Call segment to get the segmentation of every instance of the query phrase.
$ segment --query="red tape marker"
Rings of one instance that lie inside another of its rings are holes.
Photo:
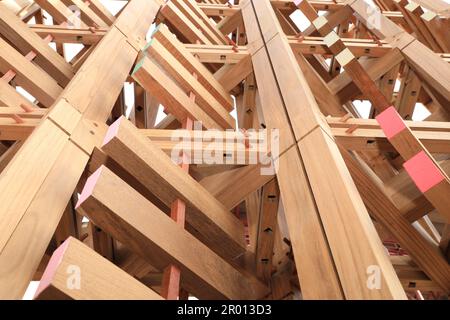
[[[445,179],[444,175],[430,158],[423,150],[416,155],[406,162],[405,162],[403,166],[410,176],[420,191],[423,193],[429,190]]]
[[[376,118],[377,121],[388,139],[392,138],[405,129],[406,129],[405,123],[395,108],[391,106],[378,115]]]

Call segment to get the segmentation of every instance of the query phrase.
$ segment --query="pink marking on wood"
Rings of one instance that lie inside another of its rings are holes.
[[[376,119],[388,139],[394,138],[397,134],[406,129],[406,124],[397,111],[393,106],[391,106],[378,115]]]
[[[304,0],[295,0],[294,3],[296,6],[297,6]]]
[[[46,36],[43,40],[47,43],[49,43],[53,41],[54,37],[50,34]]]
[[[29,105],[23,103],[19,105],[21,106],[20,107],[27,113],[33,112],[36,108],[33,107]]]
[[[20,116],[16,114],[12,114],[11,117],[17,124],[21,124],[25,122],[24,121]]]
[[[124,117],[123,116],[118,119],[112,124],[110,126],[107,132],[102,145],[103,146],[107,144],[109,142],[117,135],[121,122]]]
[[[45,270],[43,274],[38,287],[35,293],[34,298],[36,298],[50,285],[59,266],[60,265],[65,252],[73,238],[70,237],[62,243],[53,253]]]
[[[105,166],[102,166],[94,172],[87,180],[85,185],[79,198],[75,207],[76,209],[80,207],[80,206],[92,193],[97,182],[104,167]]]
[[[12,70],[9,70],[3,75],[2,80],[3,80],[8,83],[13,80],[16,75],[16,72]],[[35,59],[37,55],[34,51],[30,51],[25,57],[27,60],[31,61]],[[49,34],[43,39],[46,43],[50,43],[54,38],[53,36]],[[65,22],[61,24],[61,26],[66,27],[67,25],[67,23]]]
[[[8,83],[13,80],[16,75],[16,74],[13,70],[9,70],[2,76],[2,80]]]
[[[33,51],[31,51],[24,57],[28,60],[31,61],[35,58],[36,58],[37,54]]]
[[[416,155],[406,162],[405,162],[403,166],[410,176],[420,191],[423,193],[429,190],[445,179],[445,177],[436,165],[423,150]]]

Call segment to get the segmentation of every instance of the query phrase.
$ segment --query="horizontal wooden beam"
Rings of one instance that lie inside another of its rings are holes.
[[[395,150],[389,142],[376,120],[372,119],[349,119],[344,122],[338,118],[326,118],[332,129],[333,134],[341,146],[350,150],[377,150],[385,152],[391,152]],[[406,125],[411,129],[414,134],[424,145],[432,153],[450,153],[450,126],[448,122],[425,121],[405,121]],[[351,128],[357,126],[355,130],[347,131]]]
[[[10,140],[12,141],[23,140],[27,138],[32,132],[37,125],[41,122],[40,119],[35,119],[31,118],[25,119],[21,119],[21,124],[12,118],[7,117],[5,118],[0,116],[0,141],[6,141]]]
[[[351,132],[348,132],[349,128],[334,128],[331,133],[342,146],[350,150],[362,151],[365,150],[379,150],[385,152],[395,152],[396,149],[390,144],[382,129],[357,129]],[[445,154],[450,153],[450,132],[417,131],[413,131],[415,135],[430,153],[441,153]]]
[[[73,28],[56,25],[47,25],[38,24],[34,25],[29,25],[30,29],[43,39],[49,34],[53,37],[53,41],[57,43],[78,43],[86,45],[92,45],[97,43],[104,37],[108,30],[105,28],[92,29],[86,28]]]
[[[268,145],[271,138],[267,134],[267,138],[258,137],[258,133],[253,134],[240,132],[226,131],[202,131],[198,130],[194,131],[157,129],[140,129],[140,133],[150,139],[153,144],[170,156],[181,158],[181,150],[186,156],[185,163],[194,164],[217,165],[250,165],[263,164],[270,166],[267,156],[268,151]]]
[[[246,46],[239,46],[235,47],[230,45],[216,45],[194,44],[184,44],[185,48],[201,62],[206,63],[236,64],[244,58],[249,55],[249,53]]]

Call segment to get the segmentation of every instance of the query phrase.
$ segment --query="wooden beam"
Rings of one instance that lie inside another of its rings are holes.
[[[193,43],[200,42],[198,43],[210,44],[212,43],[186,16],[173,2],[168,2],[161,8],[161,15],[169,21],[174,28],[184,36],[189,42]]]
[[[15,78],[16,82],[47,107],[50,107],[63,90],[51,76],[36,66],[17,51],[4,40],[0,38],[0,72],[5,73],[10,70],[14,71],[16,75]]]
[[[240,83],[248,76],[252,73],[253,70],[251,62],[251,57],[247,56],[239,61],[236,65],[227,65],[221,69],[217,73],[216,71],[215,77],[219,82],[225,89],[226,91],[230,91]]]
[[[64,3],[69,6],[75,6],[80,12],[80,17],[83,22],[87,25],[93,27],[106,27],[109,25],[108,24],[98,17],[88,4],[81,0],[63,0]]]
[[[153,145],[151,141],[140,134],[136,128],[128,121],[122,117],[111,126],[105,139],[102,150],[149,189],[169,207],[175,199],[181,199],[186,203],[187,209],[186,220],[196,231],[196,235],[202,242],[206,243],[215,251],[225,257],[234,258],[241,254],[245,251],[243,225],[215,198],[205,189],[179,167],[173,163],[169,157],[162,151]],[[140,165],[130,166],[128,163],[135,163]]]
[[[376,150],[384,152],[394,152],[396,151],[389,142],[384,133],[381,129],[361,129],[359,128],[350,133],[348,131],[351,125],[347,125],[347,129],[341,128],[336,128],[332,130],[332,134],[341,145],[350,150],[360,151],[367,150]],[[424,146],[429,152],[446,154],[450,152],[450,133],[446,132],[414,131],[414,133]]]
[[[226,171],[203,178],[199,183],[204,187],[224,205],[229,210],[231,210],[243,201],[253,192],[259,189],[273,179],[275,175],[265,175],[261,174],[261,165],[251,165]]]
[[[240,11],[235,11],[233,15],[229,16],[228,16],[223,19],[217,24],[217,28],[224,34],[228,34],[237,29],[238,28],[240,23],[242,23],[242,15]]]
[[[142,130],[142,128],[139,132],[150,139],[154,145],[161,149],[174,160],[181,159],[181,155],[175,152],[182,151],[188,156],[183,161],[188,164],[209,165],[253,165],[262,164],[261,168],[271,166],[266,156],[270,136],[264,137],[259,137],[257,133],[249,133],[225,131],[213,131],[215,132],[197,130],[193,133],[185,130],[148,129]]]
[[[274,252],[274,245],[275,233],[277,222],[277,217],[278,207],[280,200],[279,189],[276,180],[272,180],[263,187],[260,217],[258,241],[256,253],[256,268],[258,276],[265,280],[266,282],[270,280],[272,275],[272,263]]]
[[[392,46],[385,41],[378,43],[370,39],[364,39],[342,38],[342,40],[347,48],[357,57],[367,56],[368,57],[378,58],[383,56],[392,50]],[[304,54],[319,54],[327,56],[332,56],[332,52],[327,46],[323,37],[305,37],[299,40],[296,36],[288,36],[288,40],[294,52],[300,52]]]
[[[11,107],[21,108],[21,105],[24,105],[31,106],[32,103],[27,99],[23,96],[14,88],[8,83],[4,80],[0,78],[0,104],[2,104]]]
[[[23,145],[23,141],[16,141],[13,145],[8,148],[5,147],[4,144],[1,144],[0,147],[2,150],[0,158],[0,172],[2,172],[21,147]]]
[[[59,43],[78,43],[86,45],[92,45],[97,43],[104,37],[108,30],[107,28],[100,28],[92,30],[88,28],[73,28],[57,25],[50,25],[37,24],[33,25],[29,25],[28,27],[39,36],[44,39],[47,35],[51,34],[54,42]]]
[[[45,270],[35,295],[35,300],[64,300],[68,299],[72,300],[162,300],[161,296],[156,293],[110,262],[81,242],[73,237],[69,237],[53,254]]]
[[[21,119],[19,123],[12,118],[4,118],[0,117],[0,141],[6,141],[11,140],[9,141],[25,140],[32,132],[37,125],[41,122],[40,119]]]
[[[0,33],[20,50],[23,55],[25,55],[32,51],[36,53],[37,55],[34,61],[45,70],[62,86],[66,86],[74,75],[74,73],[70,65],[47,44],[28,27],[28,25],[23,22],[3,5],[5,4],[0,4]],[[48,32],[45,36],[49,34]]]
[[[223,129],[223,127],[218,123],[194,101],[190,100],[185,91],[181,89],[177,83],[165,73],[163,69],[159,66],[151,59],[144,57],[136,66],[132,74],[133,78],[145,89],[159,100],[171,114],[175,115],[178,120],[182,121],[188,117],[201,122],[204,127],[208,129]]]
[[[138,53],[127,41],[129,35],[144,37],[148,27],[152,22],[159,8],[159,4],[145,0],[132,0],[115,22],[124,30],[123,24],[130,25],[128,32],[121,33],[115,25],[97,46],[76,75],[65,89],[62,95],[52,108],[48,116],[26,141],[0,176],[0,297],[4,299],[21,299],[44,253],[68,202],[89,159],[88,154],[104,135],[102,123],[106,121],[138,54]],[[33,250],[29,250],[30,240],[33,244]],[[130,20],[130,14],[138,18]]]
[[[196,73],[199,82],[229,111],[233,111],[233,102],[229,94],[220,84],[206,67],[196,59],[196,53],[189,50],[189,45],[183,45],[169,30],[164,24],[160,24],[155,31],[152,37],[156,39],[161,43],[179,60],[190,73]]]
[[[379,27],[372,31],[381,39],[390,42],[392,46],[398,47],[402,53],[416,72],[418,76],[430,84],[448,101],[450,101],[450,66],[437,55],[413,37],[408,34],[394,23],[379,13],[375,13],[376,17],[370,17],[370,13],[374,12],[364,0],[358,0],[351,3],[350,5],[360,21],[364,22],[366,25],[375,18],[380,23]]]
[[[246,277],[241,274],[157,208],[132,188],[106,168],[102,167],[90,177],[83,191],[79,204],[93,221],[116,239],[125,244],[156,268],[163,270],[168,264],[173,264],[179,267],[183,275],[182,286],[198,298],[215,299],[253,299],[262,298],[267,293],[267,289],[257,281]]]
[[[443,15],[444,17],[449,18],[450,18],[450,5],[446,2],[442,0],[415,0],[415,2],[416,2],[425,8],[437,14]]]
[[[195,77],[188,69],[184,68],[183,64],[176,59],[176,56],[172,55],[170,51],[163,46],[157,39],[153,39],[146,47],[146,51],[149,57],[153,58],[159,65],[163,66],[167,73],[175,79],[181,86],[186,93],[191,92],[195,94],[196,96],[195,102],[218,123],[225,129],[235,129],[235,121],[228,112],[222,105]]]
[[[402,55],[399,50],[394,49],[381,58],[363,65],[372,80],[377,80],[380,78],[389,70],[400,64],[404,59]],[[341,103],[345,103],[355,97],[361,92],[358,88],[352,81],[348,74],[343,72],[328,83],[329,86],[332,93],[337,95]]]
[[[220,42],[227,44],[228,42],[227,37],[221,32],[217,26],[217,24],[213,22],[209,18],[203,11],[200,7],[200,3],[199,3],[194,0],[187,0],[186,2],[188,6],[201,21],[222,41]]]
[[[226,40],[224,36],[219,31],[215,26],[213,27],[209,20],[200,15],[200,12],[204,13],[199,10],[196,1],[174,0],[172,2],[185,16],[211,43],[218,44],[226,44]]]
[[[100,0],[89,0],[89,8],[109,26],[113,24],[116,18],[112,15],[108,9],[104,6]]]
[[[370,172],[370,169],[355,160],[347,151],[343,150],[342,153],[349,169],[360,193],[363,198],[366,205],[375,219],[379,222],[396,237],[402,246],[411,256],[417,264],[427,275],[447,292],[450,290],[450,267],[437,247],[432,245],[417,232],[417,231],[401,214],[390,198],[386,195],[383,189]]]
[[[385,255],[384,250],[362,201],[339,153],[338,147],[329,135],[329,129],[321,115],[306,81],[295,61],[295,57],[277,21],[269,1],[244,1],[241,5],[247,32],[254,31],[253,35],[249,42],[257,43],[259,37],[263,48],[252,55],[254,56],[267,54],[268,63],[272,68],[283,102],[282,108],[287,114],[292,131],[298,143],[280,157],[282,161],[290,151],[297,156],[307,175],[303,180],[309,188],[314,205],[319,215],[316,219],[320,219],[323,226],[342,290],[346,298],[387,299],[406,299],[400,283],[390,263]],[[369,290],[365,272],[370,265],[377,265],[381,268],[384,279],[380,290]],[[288,188],[282,187],[288,183],[281,180],[293,178],[277,176],[287,217],[293,208],[286,205],[285,197],[296,189]],[[258,84],[265,81],[265,77],[258,77],[258,68],[254,67]],[[252,26],[256,19],[259,24],[259,30]],[[298,272],[303,291],[303,285],[302,272]],[[356,255],[360,257],[351,261],[347,257]],[[352,223],[352,231],[347,230],[349,221]],[[286,163],[279,163],[279,172]],[[354,274],[362,275],[356,280]],[[315,279],[316,284],[324,279]],[[297,225],[293,223],[292,228],[297,229]],[[299,106],[298,100],[305,102]],[[288,170],[292,173],[292,164]],[[361,246],[365,247],[362,255]],[[311,273],[303,276],[311,277]],[[329,295],[329,291],[321,294]],[[298,261],[297,267],[303,262]],[[318,289],[312,289],[312,293]]]
[[[66,22],[70,23],[75,26],[86,27],[86,24],[80,20],[80,18],[73,12],[60,0],[38,0],[34,2],[36,2],[39,6],[50,14],[57,23],[57,24],[61,24]]]

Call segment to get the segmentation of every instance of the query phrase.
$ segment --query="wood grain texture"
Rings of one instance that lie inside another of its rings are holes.
[[[89,181],[82,193],[82,199],[79,204],[93,221],[116,239],[125,244],[151,264],[161,270],[171,263],[178,266],[183,274],[182,286],[199,298],[214,299],[222,298],[235,299],[254,299],[263,297],[267,292],[266,288],[258,282],[245,277],[198,240],[115,175],[108,168],[102,167],[93,175],[93,181]]]
[[[169,207],[175,199],[181,199],[187,203],[187,222],[195,229],[200,240],[207,244],[215,251],[223,255],[233,258],[244,252],[244,232],[242,223],[235,217],[215,198],[203,187],[179,167],[161,150],[154,146],[150,140],[141,135],[137,129],[127,120],[122,117],[111,127],[102,149],[108,155],[156,195]]]
[[[151,289],[144,285],[78,240],[70,236],[53,254],[44,272],[37,290],[34,299],[39,300],[67,299],[80,300],[163,300],[160,296]]]

